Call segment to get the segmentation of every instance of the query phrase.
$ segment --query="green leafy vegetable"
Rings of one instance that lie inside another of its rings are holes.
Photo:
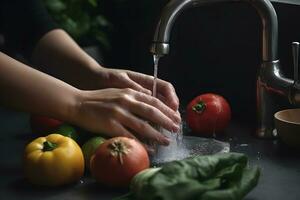
[[[259,178],[259,171],[258,167],[252,168],[247,167],[247,158],[244,154],[234,153],[227,153],[225,154],[218,154],[211,156],[198,156],[180,161],[171,162],[159,168],[153,168],[143,171],[135,176],[131,183],[131,190],[129,194],[119,199],[135,199],[152,200],[156,199],[165,200],[192,200],[196,199],[203,200],[236,200],[241,199],[256,186]]]

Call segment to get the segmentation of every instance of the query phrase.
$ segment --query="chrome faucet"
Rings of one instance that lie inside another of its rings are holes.
[[[171,30],[174,23],[178,16],[186,9],[190,7],[201,6],[222,2],[243,2],[251,4],[256,10],[259,15],[262,22],[262,63],[257,76],[257,109],[258,121],[256,135],[263,138],[269,138],[276,137],[277,133],[274,127],[273,116],[275,112],[279,110],[278,106],[274,100],[274,95],[282,95],[287,96],[291,104],[300,104],[300,84],[298,81],[298,67],[295,63],[295,73],[294,75],[295,81],[284,77],[281,73],[280,68],[280,64],[278,56],[278,22],[276,13],[270,1],[268,0],[171,0],[165,7],[162,12],[161,17],[157,25],[152,45],[150,50],[152,54],[160,57],[169,54],[169,45]]]

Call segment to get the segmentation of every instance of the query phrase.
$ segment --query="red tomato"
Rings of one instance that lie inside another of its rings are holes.
[[[136,140],[124,137],[116,137],[106,141],[101,145],[98,148],[95,153],[92,157],[90,161],[90,169],[93,177],[95,177],[97,181],[109,186],[127,186],[130,182],[133,177],[139,172],[145,169],[149,168],[150,163],[149,158],[147,152],[143,146]]]
[[[30,122],[31,128],[33,133],[42,133],[46,134],[56,130],[59,126],[63,124],[63,122],[59,120],[53,119],[48,117],[36,115],[31,115],[30,118]]]
[[[228,103],[222,96],[216,94],[208,93],[196,97],[188,104],[187,109],[187,122],[189,126],[193,132],[202,134],[207,135],[211,135],[215,133],[223,131],[228,125],[230,121],[231,117],[231,111],[230,107]]]

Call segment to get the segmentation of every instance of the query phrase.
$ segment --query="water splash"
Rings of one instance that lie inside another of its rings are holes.
[[[170,142],[169,146],[164,146],[158,145],[156,150],[156,154],[153,159],[154,163],[158,163],[167,162],[175,160],[180,160],[185,158],[189,156],[190,153],[183,143],[183,136],[182,129],[178,132],[177,133],[171,132],[165,129],[160,130],[162,134],[169,138]]]
[[[180,127],[179,133],[178,131],[176,134],[176,142],[178,147],[180,148],[182,146],[183,140],[183,125],[181,122]]]
[[[188,136],[183,136],[183,134],[179,132],[178,134],[162,129],[162,134],[170,138],[170,142],[169,146],[164,146],[158,145],[157,148],[156,154],[152,155],[151,159],[151,163],[155,166],[168,162],[176,160],[180,160],[196,155],[211,155],[216,153],[225,152],[230,152],[230,147],[229,143],[218,141],[214,139]],[[178,140],[178,137],[182,138]]]
[[[158,159],[156,160],[158,163],[162,161],[168,161],[182,159],[188,156],[188,152],[186,148],[184,146],[182,140],[183,142],[183,131],[182,124],[180,125],[180,129],[178,132],[174,133],[166,130],[156,125],[153,125],[158,131],[170,139],[170,144],[167,146],[163,146],[155,144],[150,144],[150,146],[154,149],[154,153]],[[158,55],[153,55],[154,65],[154,74],[153,87],[152,96],[155,97],[157,96],[157,85],[158,71],[158,67],[160,56]]]

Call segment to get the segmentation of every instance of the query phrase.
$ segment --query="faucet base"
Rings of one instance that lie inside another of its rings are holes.
[[[274,94],[270,91],[268,91],[266,87],[264,82],[262,82],[261,77],[258,77],[257,82],[257,125],[256,136],[260,138],[276,138],[277,134],[275,134],[274,127],[273,114],[277,111],[277,107],[274,98]]]
[[[276,129],[270,128],[271,129],[265,128],[258,128],[256,131],[256,136],[260,138],[265,138],[274,139],[278,138],[277,131]]]
[[[293,83],[289,80],[284,78],[284,77],[280,72],[280,64],[279,60],[269,62],[263,62],[260,68],[259,74],[257,78],[257,87],[256,91],[257,97],[257,127],[256,136],[260,138],[277,138],[277,132],[274,127],[274,113],[285,107],[284,104],[288,103],[286,97],[288,89]]]

